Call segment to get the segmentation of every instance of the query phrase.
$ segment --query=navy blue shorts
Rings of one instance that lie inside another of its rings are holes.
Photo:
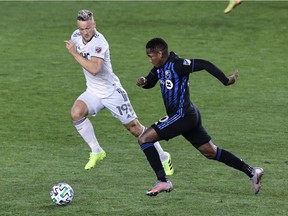
[[[182,135],[187,140],[195,147],[197,148],[204,144],[209,142],[212,138],[210,136],[202,125],[201,115],[197,107],[194,107],[194,110],[191,111],[184,114],[178,114],[178,113],[164,117],[157,122],[151,126],[157,133],[161,139],[168,140],[180,135]]]

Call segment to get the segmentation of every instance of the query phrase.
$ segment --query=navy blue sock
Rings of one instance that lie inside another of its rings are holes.
[[[168,181],[167,180],[166,174],[163,167],[158,153],[155,147],[154,148],[154,143],[145,143],[140,146],[142,151],[143,151],[146,156],[147,160],[149,161],[150,165],[154,171],[156,175],[158,180],[164,181]]]
[[[235,169],[239,170],[243,172],[251,178],[254,175],[252,174],[254,169],[243,161],[243,160],[237,157],[231,153],[225,150],[218,147],[217,149],[217,153],[216,160],[222,162],[227,165]]]

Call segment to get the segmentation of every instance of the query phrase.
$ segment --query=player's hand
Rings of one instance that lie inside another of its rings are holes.
[[[146,85],[147,83],[147,79],[145,77],[142,77],[138,78],[138,79],[136,83],[137,86],[142,87]]]
[[[72,40],[66,40],[65,42],[64,40],[67,49],[72,55],[77,53],[76,47],[74,43],[73,44]]]
[[[229,79],[228,83],[226,84],[229,85],[234,84],[235,83],[237,78],[238,78],[239,74],[238,68],[237,71],[236,69],[232,75],[228,77]]]

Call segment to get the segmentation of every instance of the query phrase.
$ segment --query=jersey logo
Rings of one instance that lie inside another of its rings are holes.
[[[165,72],[165,78],[168,79],[169,78],[171,73],[169,72],[171,71],[167,70]]]
[[[169,116],[166,116],[164,117],[159,120],[157,120],[159,121],[154,123],[157,125],[159,125],[157,124],[162,123],[168,120],[169,118]]]
[[[184,59],[183,64],[184,65],[191,65],[191,61],[188,59]]]
[[[166,80],[165,83],[166,88],[170,90],[171,89],[174,87],[173,82],[170,80]]]
[[[102,50],[102,48],[100,47],[96,47],[95,49],[96,53],[100,53]]]

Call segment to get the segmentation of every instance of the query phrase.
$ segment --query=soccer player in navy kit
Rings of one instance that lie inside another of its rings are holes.
[[[225,150],[220,148],[213,143],[210,136],[202,125],[200,112],[194,103],[190,100],[190,96],[188,83],[190,74],[198,71],[205,70],[218,79],[222,84],[226,86],[234,84],[238,75],[238,71],[235,71],[232,75],[228,77],[218,68],[210,62],[202,59],[183,59],[173,52],[169,52],[167,43],[162,38],[153,38],[146,45],[146,53],[149,59],[150,63],[154,66],[150,72],[146,77],[140,77],[136,84],[141,87],[147,89],[154,87],[159,80],[163,99],[167,114],[166,116],[155,123],[145,131],[142,135],[138,137],[138,141],[157,177],[157,181],[153,188],[145,193],[150,196],[155,196],[162,191],[170,192],[173,188],[172,182],[166,176],[153,143],[160,140],[168,140],[181,134],[188,141],[207,158],[219,161],[229,166],[245,173],[251,180],[255,195],[259,192],[261,185],[260,181],[263,174],[263,169],[259,167],[252,167],[231,153]]]

